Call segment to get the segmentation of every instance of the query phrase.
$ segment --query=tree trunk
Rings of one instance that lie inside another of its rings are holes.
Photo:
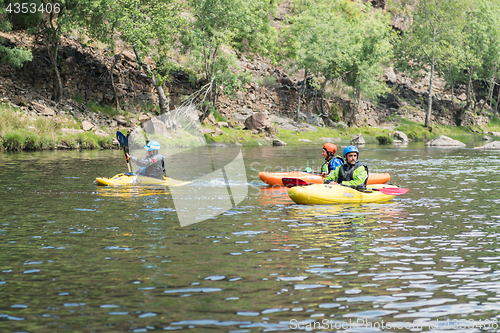
[[[323,116],[325,114],[324,111],[324,94],[325,90],[328,80],[324,79],[326,80],[322,83],[320,91],[321,95],[321,115]]]
[[[138,62],[141,66],[150,76],[157,92],[157,93],[159,100],[160,113],[163,114],[168,112],[169,110],[169,102],[167,97],[160,82],[157,80],[148,63],[142,61],[136,48],[134,47],[133,47],[136,58]]]
[[[429,91],[428,108],[425,121],[425,127],[430,128],[430,124],[432,108],[432,94],[433,82],[433,78],[435,66],[435,62],[434,57],[431,62],[430,81]]]
[[[499,109],[500,99],[500,88],[497,95],[497,102],[496,111],[498,114]]]
[[[488,98],[486,100],[488,103],[488,100],[491,106],[491,101],[493,96],[493,92],[495,84],[495,74],[493,74],[491,80],[490,85],[490,89],[488,94]],[[497,69],[493,70],[496,71],[496,70]]]
[[[118,54],[114,54],[114,56],[112,64],[109,72],[110,76],[111,85],[112,85],[114,99],[115,109],[119,111],[120,106],[119,102],[118,91],[115,84],[113,75],[114,69],[117,63],[120,59],[123,52],[123,50]]]
[[[61,78],[59,70],[57,64],[58,53],[60,45],[60,42],[58,38],[56,33],[51,29],[52,31],[48,32],[46,36],[46,44],[48,53],[55,75],[54,96],[53,100],[57,103],[59,103],[62,97],[63,93],[63,87]]]
[[[466,94],[467,96],[466,109],[470,106],[471,100],[471,95],[472,81],[473,69],[471,66],[469,69],[469,76],[468,81]]]
[[[307,71],[305,71],[304,74],[304,81],[302,89],[301,90],[303,91],[298,92],[298,105],[296,113],[295,121],[298,123],[299,121],[299,116],[301,101],[301,96],[304,92],[306,87],[307,81]]]

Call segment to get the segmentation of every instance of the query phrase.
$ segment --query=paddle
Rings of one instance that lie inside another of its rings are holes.
[[[117,131],[116,135],[121,147],[123,147],[124,153],[127,154],[127,149],[126,149],[128,145],[128,141],[126,137],[122,132],[118,131]],[[130,165],[130,160],[127,160],[127,164],[129,172],[132,172],[131,163]]]
[[[384,194],[389,195],[402,195],[408,192],[409,188],[392,188],[388,187],[386,188],[381,188],[377,189],[373,188],[368,188],[367,191],[378,191]],[[301,179],[297,178],[283,178],[282,181],[284,186],[288,187],[301,186],[311,185],[311,183],[309,183]],[[343,186],[349,187],[355,189],[356,188],[350,186],[342,185]],[[356,189],[356,190],[363,192],[362,190]]]

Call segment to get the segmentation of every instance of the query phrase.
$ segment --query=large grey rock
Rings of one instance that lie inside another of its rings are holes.
[[[127,121],[123,115],[116,115],[112,118],[119,124],[117,125],[123,126],[127,124]]]
[[[400,140],[402,142],[407,142],[409,141],[408,138],[405,133],[404,133],[400,131],[395,131],[393,136],[396,140]]]
[[[278,139],[274,139],[276,140],[273,140],[273,146],[285,146],[288,144]]]
[[[150,120],[145,122],[143,125],[145,132],[149,135],[153,134],[157,135],[161,135],[165,137],[169,137],[170,136],[167,129],[166,128],[165,124],[160,120],[156,118],[151,118]]]
[[[55,115],[55,111],[51,108],[46,106],[46,105],[35,102],[32,102],[33,108],[39,113],[43,116],[53,116]]]
[[[463,147],[467,146],[463,143],[443,135],[442,135],[433,139],[426,143],[426,146],[433,147]]]
[[[249,130],[256,130],[259,132],[266,132],[270,134],[272,134],[276,132],[277,131],[274,125],[266,114],[262,112],[259,112],[252,115],[246,119],[244,123],[245,127]]]
[[[91,130],[94,126],[91,122],[87,121],[83,121],[81,124],[81,127],[83,131],[87,131]]]
[[[366,143],[361,133],[357,133],[359,134],[355,135],[351,141],[351,144],[356,145],[362,145]]]
[[[322,118],[317,115],[310,112],[306,112],[304,113],[300,112],[299,114],[299,118],[304,121],[312,125],[320,127],[324,127],[324,122]]]
[[[270,121],[273,122],[278,129],[282,129],[294,131],[299,131],[298,127],[295,126],[293,121],[291,119],[273,114],[269,116]]]
[[[493,141],[495,142],[491,142],[483,146],[479,147],[475,147],[474,149],[483,150],[500,150],[500,141]]]

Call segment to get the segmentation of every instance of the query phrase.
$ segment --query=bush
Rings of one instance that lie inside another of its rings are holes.
[[[392,137],[387,134],[382,134],[384,135],[379,135],[375,138],[378,140],[379,144],[383,145],[388,144],[392,144],[393,142],[393,141]]]

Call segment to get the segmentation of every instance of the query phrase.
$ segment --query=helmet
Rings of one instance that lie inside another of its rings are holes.
[[[343,154],[343,155],[345,159],[347,154],[352,152],[356,152],[358,155],[359,157],[359,149],[358,151],[357,147],[353,146],[348,146],[344,149]]]
[[[335,144],[331,143],[326,143],[323,145],[323,149],[325,149],[329,154],[334,155],[337,151],[337,146]]]
[[[144,149],[148,151],[160,150],[160,144],[156,141],[150,141],[145,147],[144,145]]]

